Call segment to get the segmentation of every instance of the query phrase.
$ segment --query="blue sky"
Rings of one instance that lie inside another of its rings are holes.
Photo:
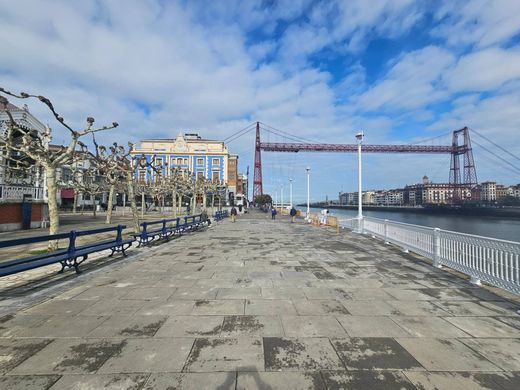
[[[414,1],[408,0],[338,1],[254,1],[109,1],[18,1],[0,0],[0,85],[12,90],[48,95],[65,118],[80,129],[88,115],[94,116],[98,123],[120,122],[119,129],[100,135],[101,142],[136,142],[145,137],[174,137],[179,131],[198,132],[205,137],[222,139],[257,120],[293,134],[322,142],[353,143],[356,132],[364,130],[367,143],[409,143],[441,136],[430,143],[450,143],[449,133],[466,125],[520,156],[520,0]],[[356,156],[343,154],[289,154],[264,153],[264,190],[271,193],[293,177],[295,199],[305,199],[305,166],[312,169],[312,199],[335,198],[338,191],[356,189]],[[448,180],[449,156],[409,155],[365,155],[365,188],[393,188],[420,181],[425,174],[438,183]],[[495,179],[506,184],[520,183],[520,173],[474,143],[478,180]],[[231,151],[240,154],[240,170],[252,169],[254,134],[250,133],[230,144]],[[40,105],[32,103],[29,109],[54,128],[54,142],[63,142],[67,137]],[[472,139],[496,153],[501,151],[475,134]],[[520,160],[499,153],[519,168]],[[264,134],[270,141],[285,141],[282,137]]]

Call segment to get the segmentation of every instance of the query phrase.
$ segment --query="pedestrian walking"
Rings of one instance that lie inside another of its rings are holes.
[[[234,223],[236,220],[237,213],[237,209],[233,206],[231,210],[231,221]]]
[[[290,211],[291,221],[292,224],[293,222],[294,224],[295,220],[297,214],[297,211],[293,206]]]
[[[272,220],[275,220],[276,216],[277,213],[276,208],[272,207],[271,212]]]

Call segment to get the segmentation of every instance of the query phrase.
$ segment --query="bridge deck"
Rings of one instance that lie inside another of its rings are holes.
[[[0,289],[1,307],[16,307],[18,311],[0,320],[0,388],[71,389],[74,383],[89,384],[93,388],[165,389],[170,388],[193,389],[340,389],[517,389],[520,382],[520,317],[515,313],[520,305],[482,288],[476,288],[449,273],[433,269],[415,258],[369,238],[347,233],[339,236],[330,231],[306,226],[302,223],[290,224],[287,219],[272,221],[263,213],[239,217],[234,225],[228,220],[212,228],[153,248],[134,251],[136,255],[73,278],[65,284],[34,295],[12,289]],[[42,294],[51,299],[41,302]]]

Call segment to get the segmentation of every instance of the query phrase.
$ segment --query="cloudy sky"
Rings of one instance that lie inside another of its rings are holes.
[[[429,144],[450,144],[450,131],[467,126],[511,152],[513,157],[474,133],[472,137],[479,181],[494,179],[507,184],[520,183],[520,23],[520,0],[414,1],[410,0],[308,1],[304,0],[192,1],[124,0],[90,1],[26,1],[0,0],[0,86],[12,90],[46,95],[69,122],[80,128],[87,116],[94,116],[98,124],[120,122],[118,130],[100,136],[103,142],[175,137],[179,131],[197,132],[207,138],[223,139],[257,120],[294,135],[319,142],[354,143],[356,131],[364,130],[366,143],[412,143],[424,140]],[[356,189],[356,156],[352,154],[292,154],[264,153],[264,192],[272,193],[292,176],[297,200],[305,197],[305,166],[311,166],[313,199],[337,197],[337,191]],[[365,155],[364,188],[393,188],[420,181],[424,173],[437,182],[448,181],[449,156],[411,155]],[[231,151],[240,154],[240,171],[253,170],[254,133],[250,132],[229,144]],[[64,142],[65,134],[36,101],[29,105],[32,112],[55,129],[55,143]],[[263,139],[282,142],[286,139],[266,132]],[[499,160],[492,152],[508,161]]]

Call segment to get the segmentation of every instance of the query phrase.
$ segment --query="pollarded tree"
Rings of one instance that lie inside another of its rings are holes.
[[[29,131],[18,125],[7,108],[8,100],[5,96],[0,95],[0,109],[5,110],[9,118],[7,133],[5,139],[5,145],[7,150],[21,153],[31,158],[35,163],[43,168],[45,173],[47,190],[50,226],[49,230],[51,235],[58,233],[59,227],[59,218],[57,198],[57,189],[56,172],[59,167],[70,162],[71,158],[75,151],[80,138],[88,134],[104,130],[112,129],[118,126],[118,122],[114,122],[109,126],[103,126],[99,128],[94,128],[94,118],[88,116],[86,127],[80,131],[75,130],[69,125],[65,121],[57,112],[49,99],[40,95],[34,95],[23,92],[16,94],[0,87],[0,92],[5,95],[20,99],[28,99],[33,98],[37,99],[45,105],[51,112],[57,121],[70,132],[70,140],[68,145],[57,152],[53,153],[49,153],[50,129],[44,133],[36,133],[33,131]],[[49,245],[52,250],[56,247],[58,243],[54,242]],[[15,138],[14,134],[22,134],[21,138]]]

